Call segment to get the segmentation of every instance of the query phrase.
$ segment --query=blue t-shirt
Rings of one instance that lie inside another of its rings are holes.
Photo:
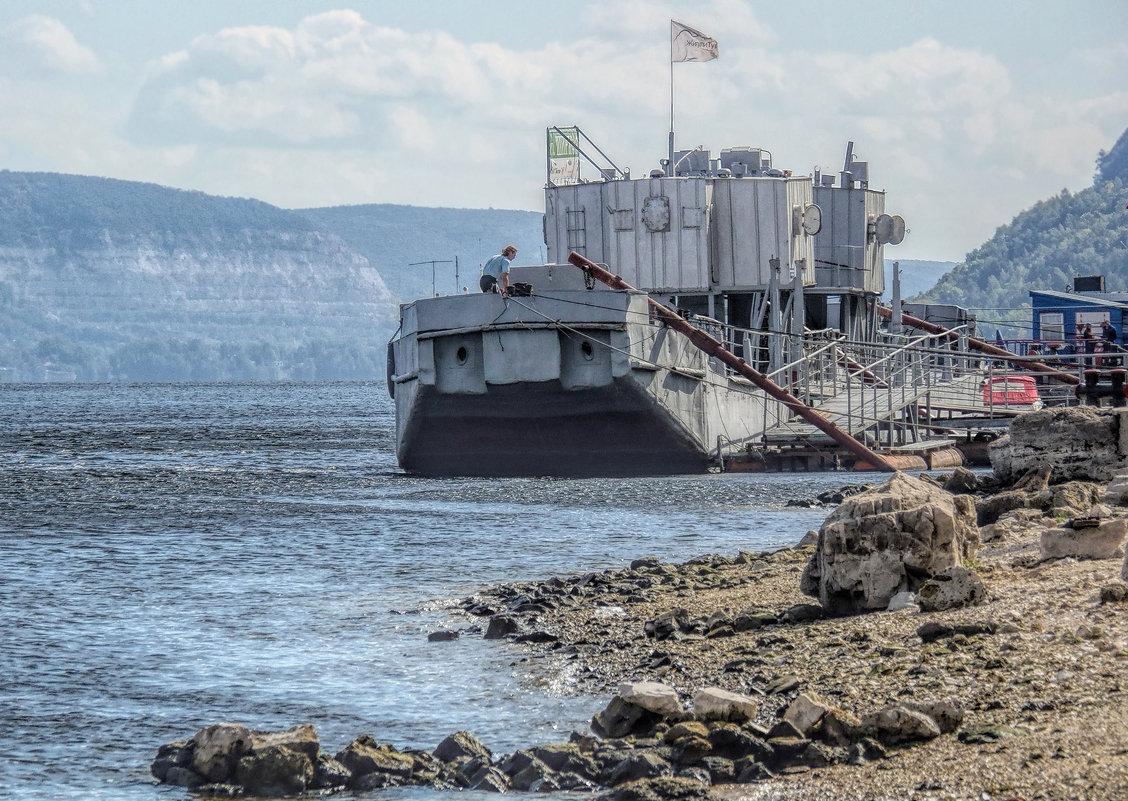
[[[502,273],[508,273],[510,268],[511,261],[503,255],[496,255],[485,263],[483,270],[483,275],[488,275],[500,280]]]

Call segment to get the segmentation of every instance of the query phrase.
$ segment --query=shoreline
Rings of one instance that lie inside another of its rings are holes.
[[[1122,556],[1101,560],[1039,559],[1039,534],[1053,520],[1017,515],[1017,525],[995,526],[973,564],[987,588],[987,598],[978,605],[922,614],[916,607],[843,617],[822,618],[815,600],[800,593],[799,578],[814,549],[810,546],[726,557],[704,556],[675,566],[642,556],[630,568],[491,587],[462,602],[466,613],[490,620],[484,636],[524,643],[541,673],[557,673],[565,692],[596,695],[612,693],[622,681],[658,681],[674,687],[685,701],[702,687],[713,686],[757,698],[766,726],[800,693],[813,693],[856,716],[892,703],[950,700],[965,712],[960,729],[920,744],[890,749],[886,758],[864,764],[795,769],[753,784],[713,786],[711,793],[723,799],[1019,799],[1128,799],[1128,608],[1101,589],[1119,586]],[[926,643],[917,630],[928,622],[950,632]]]

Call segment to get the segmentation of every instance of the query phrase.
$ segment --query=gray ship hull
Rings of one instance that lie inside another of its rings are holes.
[[[405,431],[399,455],[402,468],[419,475],[528,476],[616,476],[700,473],[708,466],[705,453],[628,378],[606,387],[568,391],[559,382],[523,383],[488,388],[486,394],[465,398],[425,389],[415,396],[410,422]]]
[[[650,317],[643,293],[569,290],[506,300],[497,295],[465,295],[421,300],[403,307],[401,331],[390,344],[389,377],[397,413],[397,458],[405,471],[430,476],[561,476],[654,475],[702,472],[716,456],[719,433],[734,442],[754,428],[763,429],[763,397],[730,378],[684,338]]]

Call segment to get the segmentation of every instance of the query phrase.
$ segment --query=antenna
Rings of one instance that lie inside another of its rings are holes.
[[[419,266],[421,265],[430,264],[432,269],[432,289],[434,297],[438,297],[436,279],[435,265],[439,263],[447,264],[453,262],[456,266],[456,294],[457,292],[457,257],[455,257],[454,261],[448,260],[433,260],[411,263],[407,266]]]

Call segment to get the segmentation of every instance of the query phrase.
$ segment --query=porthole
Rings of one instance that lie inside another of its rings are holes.
[[[580,350],[585,360],[591,361],[594,357],[594,352],[590,342],[585,341],[581,343]]]
[[[469,355],[466,346],[462,346],[457,349],[456,356],[457,363],[461,365],[466,363]]]

